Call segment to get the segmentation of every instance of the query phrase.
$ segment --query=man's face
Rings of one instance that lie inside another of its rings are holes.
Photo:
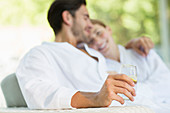
[[[75,16],[73,20],[73,25],[71,29],[73,33],[77,39],[78,43],[81,42],[89,43],[88,42],[90,41],[89,37],[92,26],[92,24],[89,18],[89,15],[87,9],[85,5],[83,5],[76,11]]]
[[[98,51],[104,55],[106,57],[110,55],[110,53],[114,52],[113,51],[112,49],[113,49],[114,42],[111,35],[112,33],[111,34],[111,29],[107,27],[106,28],[98,24],[94,24],[92,30],[91,28],[91,33],[90,37],[91,41],[88,44],[88,46]]]

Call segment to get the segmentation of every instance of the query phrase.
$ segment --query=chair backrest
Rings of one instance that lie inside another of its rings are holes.
[[[7,107],[27,107],[27,105],[23,96],[20,89],[15,73],[14,73],[12,74],[11,74],[4,78],[2,82],[1,83],[2,93],[3,91],[4,96],[6,101]]]

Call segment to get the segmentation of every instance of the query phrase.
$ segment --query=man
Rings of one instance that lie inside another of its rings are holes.
[[[88,43],[91,39],[87,38],[90,34],[90,30],[92,26],[86,6],[85,0],[55,0],[51,6],[48,13],[48,20],[55,33],[55,42],[47,42],[30,50],[21,61],[21,62],[17,69],[16,73],[19,84],[24,97],[29,108],[34,109],[47,109],[66,108],[73,107],[77,108],[94,107],[100,107],[109,106],[113,101],[117,101],[123,104],[124,102],[123,98],[116,94],[119,93],[126,95],[131,101],[135,101],[134,100],[133,96],[135,96],[134,83],[127,75],[121,74],[107,74],[106,66],[104,58],[100,53],[92,49],[87,50],[81,49],[76,49],[77,43],[84,42]]]
[[[114,71],[119,72],[122,63],[123,64],[131,64],[136,66],[137,68],[138,83],[137,92],[137,96],[135,100],[134,104],[145,105],[146,105],[152,108],[159,113],[163,113],[162,110],[170,112],[169,111],[170,109],[167,107],[170,107],[169,102],[170,104],[170,71],[161,59],[157,53],[153,50],[149,52],[148,56],[144,57],[143,57],[138,54],[133,50],[129,49],[127,50],[122,46],[115,43],[112,37],[112,30],[107,26],[105,24],[98,20],[91,20],[94,26],[91,30],[91,36],[92,40],[89,43],[89,47],[90,47],[100,52],[105,56],[107,65],[107,70],[110,71]],[[149,42],[151,41],[147,41],[147,43],[145,43],[145,46],[148,46],[152,47],[153,45]],[[149,40],[147,37],[143,37],[143,40]],[[156,103],[160,103],[158,105],[154,104]]]

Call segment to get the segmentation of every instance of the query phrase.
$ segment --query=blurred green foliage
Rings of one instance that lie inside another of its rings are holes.
[[[41,25],[48,24],[47,19],[47,12],[49,7],[53,1],[54,0],[0,0],[0,24],[3,25],[17,25],[26,24],[37,25]]]
[[[158,12],[159,14],[158,5],[158,0],[88,0],[88,6],[91,18],[99,19],[103,21],[103,22],[111,27],[113,32],[113,36],[116,42],[121,43],[119,44],[124,44],[129,40],[133,38],[145,35],[145,36],[149,36],[156,44],[160,43],[159,23],[159,17]]]
[[[138,37],[144,35],[148,35],[156,44],[160,43],[159,22],[158,0],[87,0],[87,4],[90,14],[91,18],[94,18],[99,19],[103,21],[112,28],[113,32],[113,38],[114,36],[116,42],[123,44],[124,44],[129,40],[132,38]],[[54,1],[52,0],[0,0],[0,25],[19,25],[23,24],[40,25],[48,25],[47,19],[47,12],[51,3]]]

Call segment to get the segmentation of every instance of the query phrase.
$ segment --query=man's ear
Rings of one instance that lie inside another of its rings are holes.
[[[112,29],[108,26],[106,26],[106,28],[109,32],[112,36]]]
[[[66,25],[72,25],[72,23],[73,19],[71,18],[73,18],[71,14],[67,11],[63,11],[62,15],[63,21]]]

